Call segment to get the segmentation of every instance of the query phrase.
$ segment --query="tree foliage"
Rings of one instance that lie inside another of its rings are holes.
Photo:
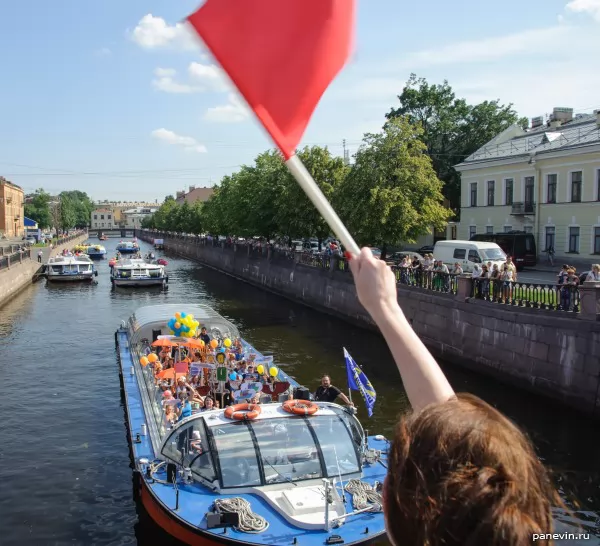
[[[356,164],[352,169],[327,149],[316,146],[304,148],[297,153],[328,200],[334,203],[340,215],[360,242],[364,244],[377,244],[384,247],[402,242],[411,242],[434,227],[442,227],[451,215],[450,211],[442,206],[442,185],[436,176],[422,140],[422,129],[409,123],[405,117],[390,122],[381,134],[367,135],[356,157]],[[144,227],[188,233],[205,233],[246,237],[261,236],[269,239],[277,237],[298,238],[316,237],[320,242],[332,234],[329,227],[287,169],[279,152],[271,150],[260,154],[252,165],[241,167],[239,171],[224,177],[207,203],[178,204],[171,198],[166,199],[157,212],[143,223]]]
[[[44,230],[52,226],[52,218],[50,212],[50,204],[51,196],[42,189],[38,189],[30,198],[31,198],[30,202],[24,205],[24,212],[25,216],[35,221],[40,229]]]
[[[499,100],[485,101],[476,105],[470,105],[463,99],[457,97],[446,80],[442,85],[431,84],[412,73],[398,98],[401,104],[386,115],[388,121],[405,115],[411,123],[422,125],[423,131],[421,138],[426,145],[438,178],[444,183],[443,194],[450,202],[451,208],[458,213],[460,209],[460,175],[454,167],[511,125],[516,123],[525,127],[528,119],[519,117],[512,104],[501,105]]]
[[[443,228],[453,213],[443,206],[442,184],[436,175],[422,139],[424,130],[418,125],[411,124],[407,117],[396,117],[389,122],[381,133],[365,135],[364,143],[356,155],[355,165],[338,188],[336,200],[342,219],[346,221],[350,230],[361,245],[377,244],[382,250],[382,257],[385,258],[387,247],[405,242],[415,242],[418,237],[430,232],[431,228]]]

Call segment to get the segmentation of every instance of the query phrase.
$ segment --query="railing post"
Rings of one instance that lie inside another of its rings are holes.
[[[596,321],[598,316],[600,313],[600,283],[594,282],[585,282],[579,287],[580,301],[580,312],[578,315],[580,319]]]
[[[459,275],[457,279],[457,291],[456,298],[461,301],[465,301],[467,298],[471,297],[473,280],[470,275]]]

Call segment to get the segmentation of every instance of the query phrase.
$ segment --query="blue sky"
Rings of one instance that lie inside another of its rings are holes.
[[[0,92],[0,174],[31,191],[41,186],[51,192],[74,189],[86,190],[94,199],[155,200],[191,185],[212,185],[271,145],[263,131],[236,96],[209,57],[184,25],[176,25],[201,4],[198,0],[103,0],[95,2],[74,0],[4,2],[0,22],[0,58],[2,69]],[[500,6],[472,0],[461,0],[460,5],[440,0],[411,3],[394,0],[359,0],[356,54],[322,99],[301,144],[327,145],[335,154],[342,154],[342,138],[353,153],[365,132],[378,130],[411,71],[438,84],[447,78],[458,94],[473,102],[496,98],[514,103],[520,114],[531,117],[551,112],[554,106],[574,107],[578,113],[600,108],[600,75],[596,58],[600,49],[600,0],[506,0]]]

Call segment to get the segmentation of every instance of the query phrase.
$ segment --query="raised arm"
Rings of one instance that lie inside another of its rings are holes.
[[[404,386],[414,411],[419,411],[429,404],[444,402],[453,397],[454,392],[441,369],[431,354],[415,333],[399,306],[397,299],[396,279],[390,268],[382,261],[374,258],[369,248],[363,248],[359,256],[350,256],[349,266],[353,274],[359,300],[374,320],[382,333],[390,349],[403,381]]]

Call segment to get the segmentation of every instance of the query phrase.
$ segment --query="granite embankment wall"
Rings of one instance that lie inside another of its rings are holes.
[[[35,274],[41,269],[41,264],[37,262],[37,257],[38,247],[31,247],[31,259],[23,259],[23,262],[12,263],[9,268],[0,270],[0,308],[33,282]],[[84,234],[55,247],[52,252],[52,256],[66,248],[70,248],[85,241],[88,236]],[[43,248],[44,252],[43,262],[47,262],[49,255],[49,248]]]
[[[399,303],[418,335],[438,358],[493,376],[500,380],[547,396],[595,417],[600,417],[600,322],[576,314],[538,309],[516,309],[466,297],[459,287],[459,296],[398,285]],[[257,286],[370,329],[376,328],[357,298],[351,274],[343,271],[322,269],[301,264],[292,259],[261,255],[242,246],[227,248],[177,239],[164,239],[166,249]]]

